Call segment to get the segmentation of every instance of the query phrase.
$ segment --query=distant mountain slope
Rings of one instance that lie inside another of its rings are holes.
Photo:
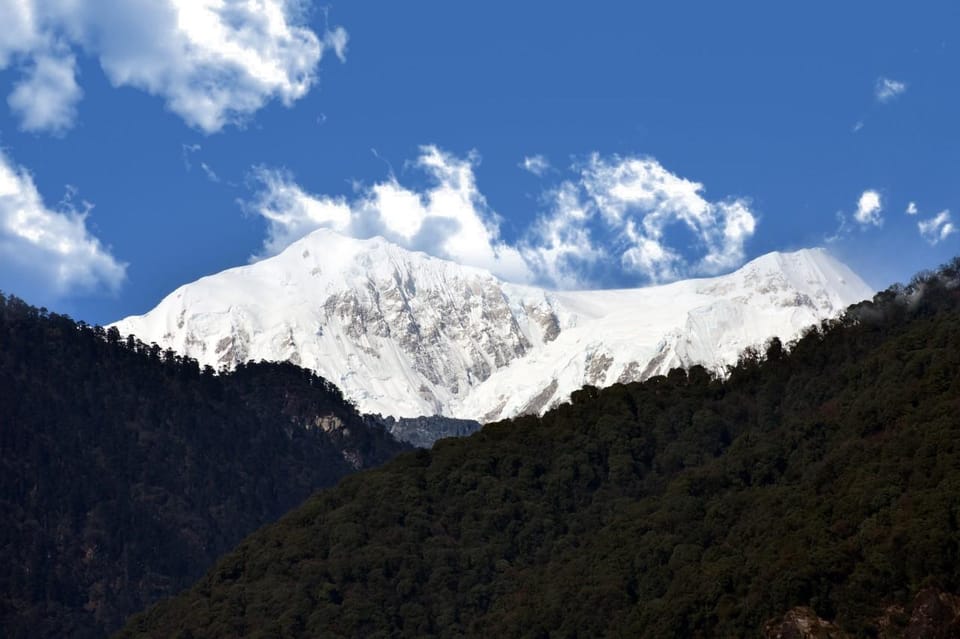
[[[367,424],[331,384],[290,364],[250,364],[222,377],[200,369],[198,364],[98,328],[92,328],[0,295],[0,588],[0,637],[12,638],[97,637],[117,628],[128,615],[191,584],[224,552],[250,532],[282,515],[318,488],[328,486],[354,470],[380,464],[403,448],[380,428]]]
[[[353,476],[245,540],[189,591],[134,619],[118,637],[598,637],[716,637],[793,636],[805,620],[829,620],[852,636],[901,637],[917,615],[944,628],[954,621],[957,598],[924,589],[928,585],[960,593],[960,259],[939,274],[881,294],[802,338],[789,353],[775,340],[759,356],[748,354],[725,381],[713,381],[704,369],[679,370],[641,383],[577,391],[572,402],[538,417],[488,425],[470,438],[442,440],[431,450],[405,454],[380,468]]]
[[[776,336],[784,340],[874,293],[856,274],[821,249],[765,255],[730,275],[642,289],[613,291],[555,292],[503,283],[486,272],[405,250],[381,239],[355,240],[321,229],[288,247],[283,253],[254,264],[225,271],[177,289],[146,315],[126,318],[116,324],[122,334],[134,334],[218,368],[252,360],[293,361],[336,383],[365,412],[406,417],[435,414],[484,421],[543,411],[565,400],[585,383],[600,386],[645,379],[678,366],[703,365],[717,372],[734,363],[742,350]]]

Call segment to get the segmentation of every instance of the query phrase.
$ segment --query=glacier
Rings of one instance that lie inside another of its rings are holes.
[[[504,282],[486,271],[407,250],[379,238],[359,240],[322,228],[294,243],[276,256],[199,279],[174,291],[149,312],[114,323],[119,331],[197,359],[203,365],[229,369],[246,360],[289,361],[310,369],[339,386],[361,411],[400,418],[435,415],[486,422],[548,410],[585,385],[604,386],[647,379],[676,367],[702,366],[721,375],[748,346],[761,346],[774,335],[785,342],[875,293],[857,274],[821,248],[763,255],[730,274],[634,289],[577,291],[556,291]]]

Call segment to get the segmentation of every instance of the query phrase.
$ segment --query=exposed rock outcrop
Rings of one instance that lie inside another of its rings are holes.
[[[873,632],[882,639],[960,639],[960,597],[929,586],[920,591],[906,609],[899,605],[889,605],[874,626]],[[787,612],[783,618],[769,621],[764,626],[762,636],[766,639],[847,639],[853,636],[841,630],[839,626],[818,616],[811,607],[796,607]]]

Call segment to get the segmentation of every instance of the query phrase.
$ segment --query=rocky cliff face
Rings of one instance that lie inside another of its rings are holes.
[[[840,313],[847,306],[873,293],[852,271],[821,250],[767,255],[726,276],[641,289],[610,291],[554,292],[501,282],[486,272],[404,250],[381,239],[358,241],[321,229],[272,258],[205,278],[176,290],[149,313],[117,322],[119,330],[176,350],[220,369],[251,360],[288,360],[315,371],[337,384],[362,411],[404,417],[440,414],[451,417],[487,421],[543,411],[569,398],[570,393],[586,384],[601,386],[645,379],[678,366],[700,364],[720,373],[748,346],[760,345],[773,335],[789,341],[805,327]]]
[[[439,439],[451,437],[465,437],[481,429],[481,424],[473,420],[464,420],[449,418],[441,416],[423,416],[414,418],[399,418],[389,417],[378,420],[395,439],[422,448],[430,448]]]
[[[898,607],[889,608],[887,614],[880,624],[881,636],[886,638],[901,637],[905,639],[954,639],[960,636],[960,597],[934,588],[928,588],[921,591],[914,600],[911,607],[908,620],[905,626],[899,627],[897,621],[903,619],[908,612]]]
[[[908,608],[894,604],[887,608],[883,616],[876,621],[871,632],[882,639],[955,639],[960,636],[960,597],[935,588],[926,588],[918,593]],[[840,627],[819,617],[814,610],[808,607],[797,607],[787,612],[782,619],[772,620],[764,626],[763,635],[764,639],[852,639],[855,635],[842,631]]]
[[[763,635],[764,639],[839,639],[848,637],[837,626],[819,617],[813,609],[808,607],[797,607],[787,612],[782,619],[769,622],[764,627]]]

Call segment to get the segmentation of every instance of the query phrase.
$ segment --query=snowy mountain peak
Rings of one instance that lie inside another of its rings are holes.
[[[809,295],[813,303],[822,308],[844,308],[851,303],[851,299],[859,300],[869,288],[853,271],[832,256],[824,248],[811,248],[789,253],[773,252],[755,259],[731,275],[713,279],[734,279],[738,275],[743,275],[739,282],[744,289],[759,295],[780,293],[788,296],[795,292]]]
[[[453,267],[460,272],[478,275],[490,275],[486,271],[470,267],[464,267],[418,252],[410,251],[392,243],[379,236],[367,239],[356,239],[342,235],[332,230],[320,228],[293,243],[273,259],[294,264],[299,260],[317,267],[326,267],[334,272],[347,273],[362,277],[382,275],[391,270],[409,268],[413,266],[443,270]]]
[[[364,411],[407,417],[436,414],[484,421],[545,410],[585,384],[603,385],[644,379],[674,367],[699,364],[721,372],[748,346],[760,345],[773,335],[789,341],[807,327],[874,293],[857,275],[821,248],[765,255],[727,275],[640,289],[556,292],[501,282],[485,271],[406,250],[381,238],[358,240],[320,229],[301,239],[274,257],[207,277],[177,289],[149,313],[117,322],[119,330],[170,348],[218,368],[249,360],[291,360],[335,382]]]

